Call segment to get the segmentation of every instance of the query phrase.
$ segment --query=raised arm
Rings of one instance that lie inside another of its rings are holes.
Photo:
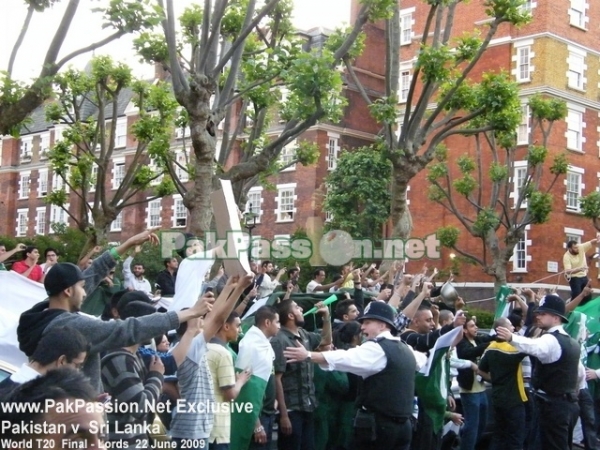
[[[27,248],[25,244],[19,243],[15,248],[0,255],[0,263],[4,262],[10,258],[15,254],[19,252],[23,251]]]

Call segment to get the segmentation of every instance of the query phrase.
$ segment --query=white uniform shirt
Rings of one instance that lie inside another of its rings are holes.
[[[325,352],[321,353],[328,363],[320,365],[323,370],[333,371],[335,370],[352,373],[365,378],[376,374],[384,370],[387,364],[387,360],[384,350],[378,343],[372,341],[368,341],[359,346],[348,350],[338,350]],[[426,355],[414,351],[411,346],[407,346],[412,352],[415,357],[417,365],[417,371],[426,364],[427,360]],[[391,331],[386,331],[377,336],[377,338],[384,338],[400,342],[400,338],[392,336]]]

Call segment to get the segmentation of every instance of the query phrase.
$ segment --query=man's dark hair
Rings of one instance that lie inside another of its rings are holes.
[[[523,316],[513,312],[512,311],[507,318],[513,326],[517,329],[521,328],[524,321],[524,320]]]
[[[361,334],[361,324],[355,321],[350,321],[343,324],[343,325],[333,332],[333,344],[336,349],[342,349],[346,350],[350,348],[353,338]]]
[[[266,305],[259,308],[256,312],[254,316],[255,324],[258,327],[262,326],[267,320],[271,320],[271,321],[275,320],[276,316],[278,313],[275,308],[271,306]]]
[[[132,265],[132,267],[141,266],[143,268],[145,268],[144,264],[141,262],[134,262]]]
[[[66,327],[56,327],[51,329],[42,336],[30,360],[37,362],[42,366],[46,366],[57,360],[60,356],[65,355],[69,364],[83,352],[89,352],[90,348],[90,344],[84,336],[77,329]]]
[[[52,248],[47,248],[44,253],[44,257],[47,258],[48,253],[53,252],[58,256],[58,251],[56,249]]]
[[[313,275],[313,279],[314,279],[319,276],[320,276],[321,272],[325,272],[324,269],[316,269],[315,271],[314,269]]]
[[[165,268],[167,268],[169,263],[175,258],[173,257],[169,257],[171,258],[165,258],[163,261],[163,265],[164,263]]]
[[[341,274],[335,274],[332,279],[333,284],[334,283],[343,278]]]
[[[354,300],[348,299],[339,302],[336,307],[335,312],[335,318],[341,320],[343,320],[343,316],[347,314],[348,314],[350,307],[355,304]]]
[[[287,316],[293,312],[293,306],[294,300],[284,300],[277,304],[276,308],[279,315],[281,325],[285,325],[290,320]]]
[[[112,313],[112,309],[117,309],[119,302],[123,296],[125,294],[129,292],[127,289],[123,289],[114,293],[111,297],[109,304],[106,305],[101,317],[102,320],[107,321],[114,319]]]
[[[578,242],[574,240],[571,240],[567,242],[567,248],[570,249],[578,244]]]
[[[272,261],[268,260],[266,260],[262,262],[261,265],[262,268],[266,268],[269,264],[272,264]]]
[[[228,317],[225,322],[227,324],[232,324],[235,320],[235,319],[240,317],[240,316],[236,311],[232,311]]]
[[[80,399],[86,402],[95,402],[97,393],[87,377],[81,372],[71,368],[62,368],[49,371],[45,375],[38,377],[11,390],[2,394],[1,402],[14,405],[30,405],[25,407],[6,409],[0,409],[0,424],[10,424],[2,438],[18,441],[31,438],[30,434],[22,433],[22,423],[41,423],[44,419],[45,407],[48,400],[59,401],[69,399]]]
[[[141,301],[133,301],[123,304],[119,303],[118,308],[120,319],[125,320],[131,317],[141,317],[153,314],[157,312],[155,307],[149,303]]]
[[[27,255],[37,249],[37,247],[35,246],[27,246],[25,250],[22,253],[22,258],[23,260],[27,259]]]
[[[151,301],[145,293],[141,291],[128,291],[123,294],[118,302],[116,307],[120,318],[124,320],[123,313],[126,309],[128,304],[134,302],[138,302],[145,303],[151,306]]]
[[[288,269],[287,273],[288,277],[292,277],[295,273],[299,272],[300,268],[299,270],[297,267],[293,267],[289,269]]]

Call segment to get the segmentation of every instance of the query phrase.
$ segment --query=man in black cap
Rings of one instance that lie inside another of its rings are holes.
[[[20,349],[30,358],[33,354],[42,336],[51,329],[58,326],[69,326],[81,332],[91,345],[83,370],[100,394],[102,387],[100,377],[100,353],[144,342],[178,327],[180,323],[199,317],[207,312],[206,306],[199,302],[192,308],[181,312],[158,313],[138,318],[132,317],[124,320],[103,321],[78,313],[86,295],[85,288],[86,278],[80,268],[70,263],[58,263],[47,275],[44,283],[49,299],[39,303],[21,315],[17,331]]]
[[[388,304],[381,302],[371,302],[358,320],[361,324],[361,330],[368,340],[360,346],[349,350],[338,350],[319,353],[307,351],[304,347],[289,347],[283,352],[289,362],[294,362],[310,360],[320,365],[323,369],[350,372],[362,377],[357,400],[359,407],[354,423],[354,441],[351,448],[358,450],[378,450],[384,448],[399,450],[409,450],[412,434],[411,418],[413,407],[415,373],[418,369],[416,354],[396,336],[397,332],[394,322],[394,312]],[[425,363],[420,357],[419,363]]]
[[[565,450],[571,448],[573,431],[579,415],[578,395],[579,378],[584,369],[579,367],[581,350],[579,344],[564,331],[562,324],[568,322],[565,313],[565,302],[556,295],[546,295],[541,300],[535,313],[538,327],[545,331],[541,337],[534,339],[513,335],[509,329],[500,326],[496,329],[498,337],[510,343],[520,351],[536,358],[532,380],[536,402],[540,417],[539,428],[541,447],[545,450]]]

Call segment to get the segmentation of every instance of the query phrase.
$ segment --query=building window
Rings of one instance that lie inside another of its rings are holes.
[[[578,51],[569,51],[568,61],[568,72],[567,70],[568,87],[580,90],[585,90],[586,86],[585,71],[585,53]]]
[[[567,148],[571,150],[579,151],[583,151],[583,113],[569,108],[566,120],[567,124]]]
[[[400,75],[400,103],[404,103],[407,101],[409,93],[411,82],[411,70],[403,70]]]
[[[124,159],[113,160],[114,167],[113,168],[113,189],[118,189],[124,179],[125,175],[125,163]]]
[[[583,169],[575,168],[571,167],[567,173],[565,182],[566,186],[566,207],[568,211],[579,212],[580,210],[580,199],[582,196],[584,186],[582,182]]]
[[[277,207],[276,212],[276,222],[289,222],[293,221],[296,213],[295,202],[296,198],[295,192],[296,184],[294,183],[287,185],[277,185],[278,195],[276,199]]]
[[[189,126],[184,126],[186,127],[177,127],[175,131],[175,135],[176,139],[189,138],[191,134],[191,131]]]
[[[46,222],[46,207],[40,207],[36,209],[36,234],[39,235],[43,235],[45,234]]]
[[[52,182],[52,189],[55,191],[59,191],[63,190],[68,193],[69,189],[67,185],[65,184],[64,180],[58,173],[54,173],[53,175]]]
[[[403,13],[401,10],[400,20],[401,28],[400,45],[409,45],[412,41],[412,36],[413,16],[412,12]]]
[[[340,146],[339,145],[339,135],[328,133],[328,140],[327,155],[326,159],[328,164],[328,171],[334,170],[337,166],[337,161],[339,157]]]
[[[148,227],[153,228],[161,226],[161,200],[159,199],[148,202],[147,213],[147,221]]]
[[[570,24],[577,27],[585,29],[589,19],[586,15],[586,10],[589,6],[586,2],[586,0],[571,0],[570,3],[571,3],[569,12],[570,20]]]
[[[43,160],[47,159],[50,147],[50,133],[45,133],[41,135],[40,136],[39,156],[42,161]]]
[[[63,135],[66,130],[66,125],[56,125],[54,128],[54,143],[55,145],[60,142],[64,139]]]
[[[262,192],[263,188],[259,186],[257,187],[252,187],[249,191],[247,196],[246,211],[247,212],[255,214],[256,219],[254,223],[259,223],[262,215]]]
[[[38,197],[44,197],[47,195],[48,189],[48,173],[47,169],[43,169],[38,171]]]
[[[517,49],[518,59],[518,72],[517,81],[521,82],[530,81],[530,47],[528,46],[526,47],[522,47]]]
[[[528,238],[528,233],[527,228],[524,232],[523,236],[515,246],[513,250],[512,263],[513,261],[513,272],[527,272],[527,262],[531,260],[531,256],[528,255],[528,247],[531,246],[531,242]]]
[[[68,210],[69,206],[68,204],[63,207],[65,208],[55,205],[51,205],[50,210],[50,224],[61,224],[68,225],[68,216],[65,210]],[[49,233],[54,233],[52,226],[50,226]]]
[[[578,229],[566,227],[564,229],[565,237],[565,241],[563,245],[563,248],[567,249],[567,243],[571,241],[575,241],[578,245],[582,242],[583,234],[584,236],[584,232],[582,229]]]
[[[98,174],[98,166],[94,162],[91,169],[91,170],[89,182],[89,192],[95,192],[96,190],[96,186]]]
[[[525,104],[521,106],[521,110],[522,114],[521,121],[518,127],[517,134],[517,145],[525,145],[529,144],[530,124],[530,114],[529,105]]]
[[[333,221],[334,216],[332,212],[330,211],[325,211],[325,220],[326,222],[330,222]]]
[[[117,232],[122,230],[123,215],[123,211],[121,211],[117,216],[113,222],[111,223],[110,230],[112,232]]]
[[[510,195],[513,199],[513,208],[517,207],[517,202],[519,201],[519,197],[526,183],[528,175],[528,170],[527,161],[514,161],[513,187],[512,192]],[[527,208],[527,202],[524,198],[520,203],[520,208]]]
[[[21,162],[30,162],[32,157],[32,149],[33,139],[32,135],[27,137],[22,137],[20,145],[20,158]]]
[[[19,199],[26,199],[29,197],[30,189],[30,172],[22,172],[21,174],[20,172],[19,193]]]
[[[188,213],[187,209],[184,204],[181,196],[174,196],[173,199],[174,200],[173,205],[173,227],[187,227],[187,217]]]
[[[16,236],[19,237],[26,236],[27,232],[28,224],[28,209],[18,209],[17,212],[17,219]]]
[[[178,151],[176,154],[176,158],[175,171],[177,178],[182,182],[186,182],[189,180],[188,167],[188,162],[184,151]]]
[[[298,146],[297,140],[293,140],[283,147],[281,153],[279,157],[279,162],[280,166],[284,168],[282,171],[291,171],[295,170],[296,166],[294,162],[297,157],[296,150]]]
[[[115,148],[121,148],[126,147],[127,141],[127,118],[119,118],[117,122],[115,134]]]
[[[526,0],[520,7],[521,11],[527,12],[532,10],[533,5],[532,4],[532,0]]]

